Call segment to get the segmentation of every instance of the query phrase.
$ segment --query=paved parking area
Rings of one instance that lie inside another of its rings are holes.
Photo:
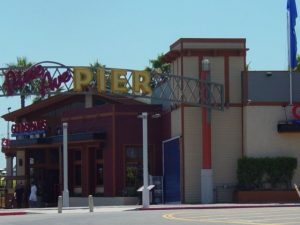
[[[170,220],[183,222],[190,223],[192,222],[204,224],[230,224],[253,225],[279,225],[300,224],[300,207],[289,207],[287,208],[262,208],[224,209],[202,210],[195,210],[175,211],[171,213],[167,213],[163,215],[163,218]]]

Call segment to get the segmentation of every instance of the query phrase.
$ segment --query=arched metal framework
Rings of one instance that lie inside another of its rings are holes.
[[[223,85],[205,80],[169,74],[150,73],[151,79],[152,94],[145,95],[141,93],[132,92],[132,78],[133,70],[126,70],[127,72],[125,76],[128,93],[113,93],[108,86],[105,93],[113,95],[126,96],[133,98],[146,98],[154,100],[158,103],[169,102],[174,104],[178,103],[182,103],[187,105],[198,106],[219,110],[224,110],[224,98]],[[49,61],[44,61],[33,65],[29,68],[18,67],[0,68],[0,97],[6,96],[27,95],[49,96],[55,94],[79,94],[73,91],[73,76],[74,66],[66,66],[60,63]],[[96,76],[88,89],[81,93],[96,93]],[[110,84],[111,68],[105,68],[105,77],[107,84]],[[86,67],[95,72],[96,68],[90,67]]]

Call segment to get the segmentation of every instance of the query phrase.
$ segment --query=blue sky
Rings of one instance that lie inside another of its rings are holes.
[[[72,66],[86,66],[97,60],[109,67],[116,67],[134,69],[143,69],[149,65],[149,59],[155,58],[158,54],[169,50],[169,46],[178,39],[184,37],[215,38],[246,38],[248,48],[247,59],[251,70],[287,70],[287,45],[286,0],[186,0],[182,1],[166,0],[65,0],[1,0],[0,25],[1,29],[0,42],[0,67],[4,67],[8,63],[15,62],[18,56],[26,56],[31,62],[38,62],[48,60],[55,61]],[[0,115],[6,114],[8,106],[13,110],[19,109],[20,104],[19,98],[1,98]],[[0,118],[0,138],[6,136],[7,123]],[[0,154],[0,168],[5,167],[4,154]],[[300,38],[300,22],[297,21],[296,32]],[[300,6],[300,0],[296,0],[296,4]],[[28,98],[27,105],[32,101]]]

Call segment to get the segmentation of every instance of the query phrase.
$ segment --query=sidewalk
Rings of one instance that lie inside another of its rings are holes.
[[[149,208],[144,208],[140,205],[120,206],[94,206],[94,212],[118,212],[132,210],[173,210],[196,209],[213,209],[248,208],[276,207],[300,207],[300,203],[287,203],[279,204],[281,203],[258,204],[236,204],[233,203],[229,204],[172,204],[154,205],[150,205]],[[31,214],[58,214],[57,208],[26,208],[24,209],[0,209],[0,216],[11,216]],[[70,207],[68,208],[63,208],[63,213],[89,213],[89,207]]]

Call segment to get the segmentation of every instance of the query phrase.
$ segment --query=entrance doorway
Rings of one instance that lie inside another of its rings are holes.
[[[48,207],[57,205],[57,199],[60,193],[59,176],[59,153],[58,149],[33,149],[29,151],[29,177],[28,194],[30,194],[30,185],[33,181],[37,186],[38,204],[39,207]]]
[[[57,169],[51,169],[40,167],[39,168],[35,167],[31,167],[30,170],[30,182],[34,181],[36,184],[38,191],[37,190],[38,200],[38,205],[41,207],[48,207],[57,205],[57,199],[60,193],[59,178],[59,170]]]
[[[179,137],[177,138],[171,139],[163,142],[163,175],[164,197],[164,202],[167,203],[178,203],[181,201],[180,196],[180,152]]]

